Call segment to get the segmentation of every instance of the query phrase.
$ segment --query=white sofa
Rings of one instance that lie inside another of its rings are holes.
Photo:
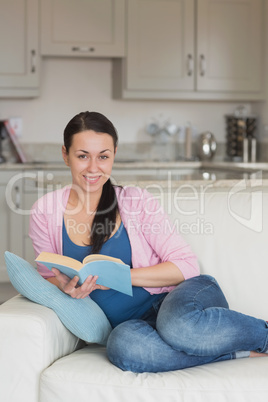
[[[19,295],[0,306],[0,402],[71,402],[75,401],[110,402],[155,402],[159,401],[194,402],[268,402],[268,358],[244,359],[215,363],[183,370],[156,374],[148,373],[138,374],[122,371],[111,364],[105,355],[105,347],[93,344],[85,345],[65,328],[52,310],[33,303]],[[203,191],[195,192],[188,188],[188,196],[182,196],[181,192],[166,195],[162,200],[172,219],[199,257],[202,273],[208,273],[216,277],[223,289],[231,308],[268,320],[268,192],[252,183],[244,191],[242,182],[240,187],[229,188],[217,192]]]

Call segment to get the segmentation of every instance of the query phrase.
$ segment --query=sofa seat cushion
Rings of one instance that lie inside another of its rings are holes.
[[[241,402],[267,402],[268,394],[268,383],[267,379],[268,365],[268,358],[243,359],[220,362],[178,371],[163,373],[146,373],[138,374],[130,372],[124,372],[111,364],[106,357],[105,347],[98,345],[90,345],[59,360],[43,372],[41,379],[41,397],[40,402],[56,402],[60,401],[68,402],[89,400],[94,401],[107,401],[112,402],[125,401],[154,402],[158,400],[192,402]]]

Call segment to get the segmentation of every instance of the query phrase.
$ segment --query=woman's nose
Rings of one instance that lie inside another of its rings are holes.
[[[98,171],[98,166],[97,161],[93,158],[91,158],[88,163],[87,168],[87,170],[91,172],[95,172]]]

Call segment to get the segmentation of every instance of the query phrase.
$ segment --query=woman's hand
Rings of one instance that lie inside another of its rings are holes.
[[[87,278],[81,286],[78,286],[79,277],[77,276],[71,279],[67,275],[63,274],[56,268],[52,268],[52,272],[56,275],[54,278],[47,279],[52,283],[59,287],[60,290],[69,295],[73,298],[77,298],[78,299],[88,297],[90,293],[97,289],[105,290],[109,288],[96,284],[98,276],[94,276],[90,275]]]

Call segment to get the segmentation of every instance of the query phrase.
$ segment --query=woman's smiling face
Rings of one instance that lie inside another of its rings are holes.
[[[85,192],[97,192],[101,195],[103,185],[110,178],[116,151],[112,136],[105,133],[98,133],[92,130],[87,130],[73,135],[72,142],[68,154],[65,147],[63,145],[62,150],[63,158],[67,166],[69,166],[71,170],[73,184],[79,187]]]

